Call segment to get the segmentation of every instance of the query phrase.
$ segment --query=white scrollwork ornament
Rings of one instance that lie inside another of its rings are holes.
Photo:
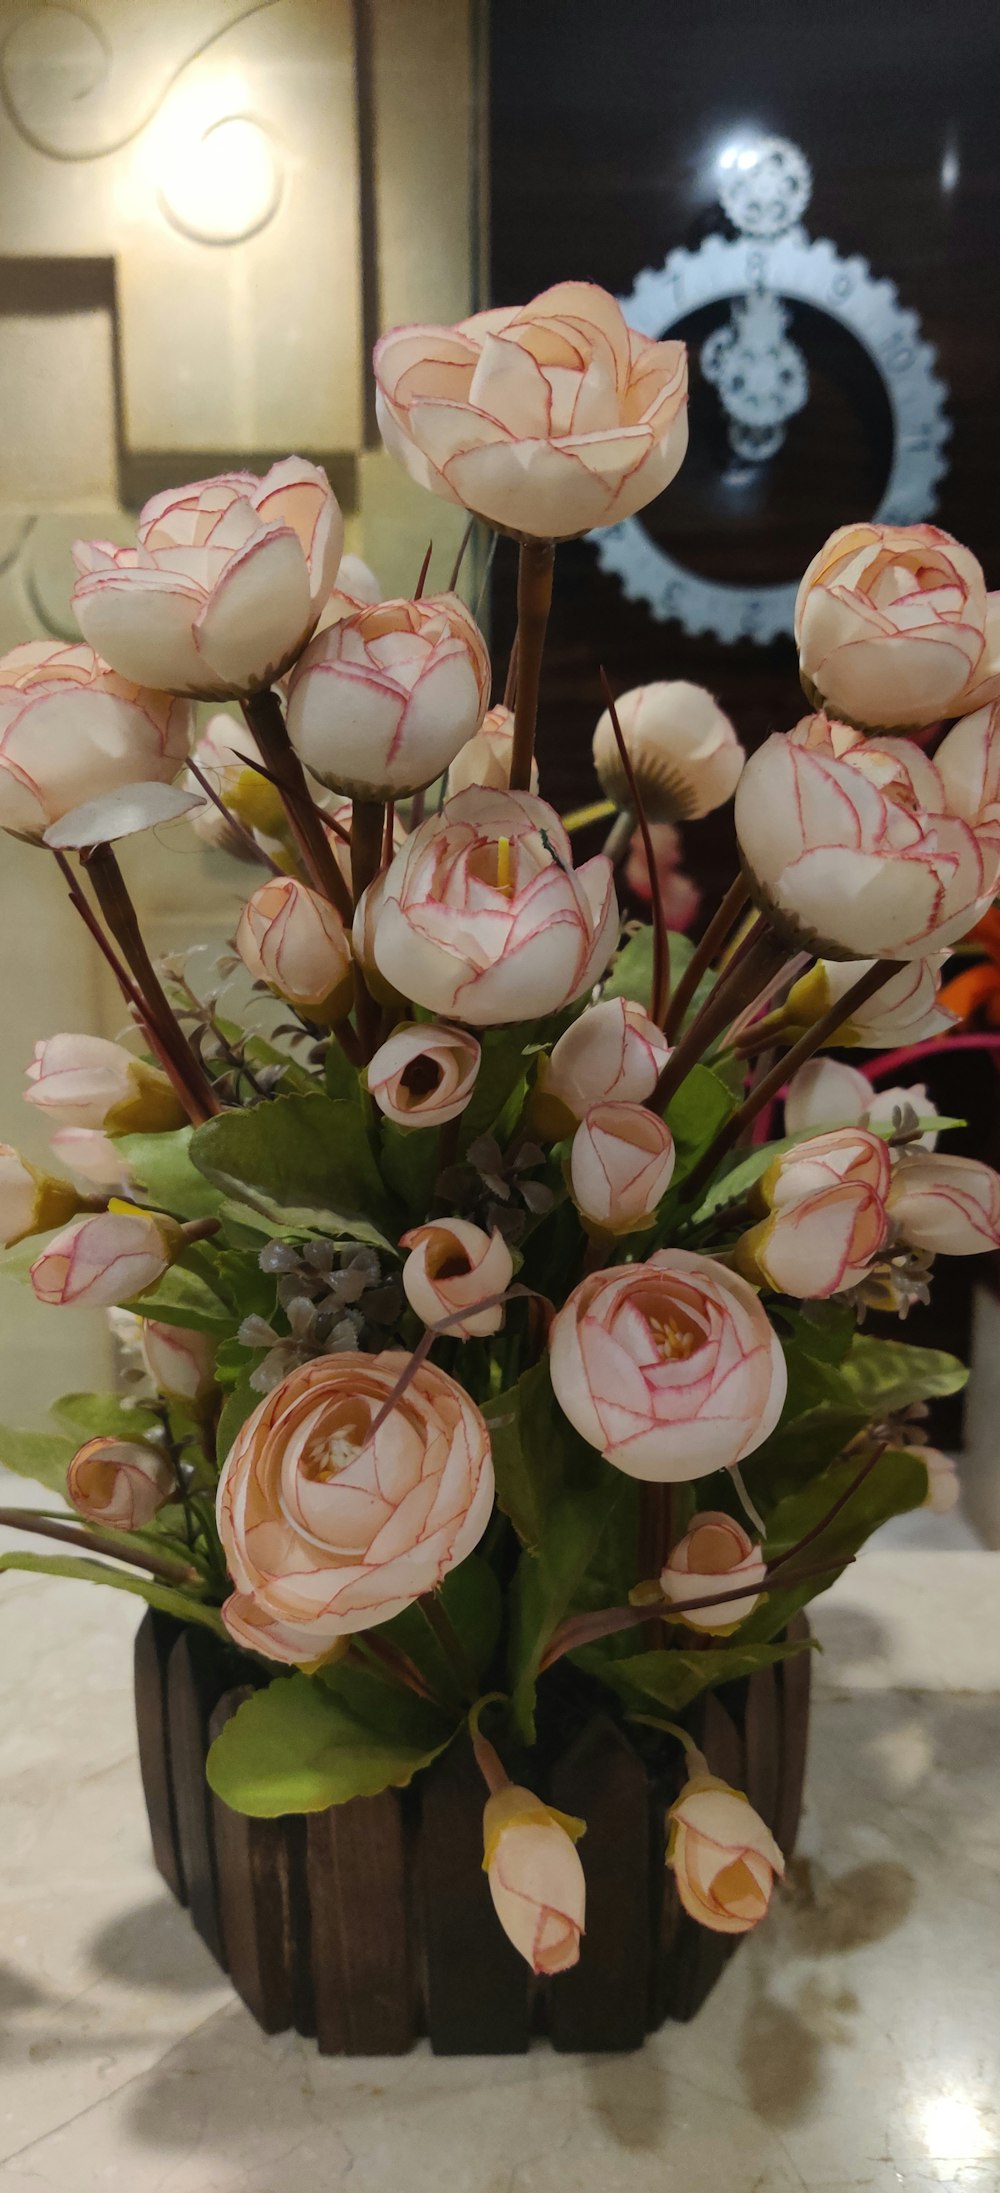
[[[892,456],[886,485],[874,518],[881,523],[906,524],[926,519],[935,509],[937,484],[946,469],[947,389],[935,371],[935,349],[923,339],[917,313],[900,305],[893,282],[873,277],[865,258],[842,258],[830,240],[810,239],[799,223],[812,187],[809,163],[785,140],[768,139],[722,155],[719,193],[726,213],[744,231],[738,238],[710,235],[696,251],[674,249],[661,267],[640,273],[630,296],[619,299],[628,323],[653,338],[668,334],[690,315],[713,303],[730,304],[730,318],[707,337],[701,355],[702,370],[719,392],[733,450],[746,464],[761,465],[781,447],[789,421],[808,402],[808,374],[802,353],[788,335],[787,303],[802,302],[829,316],[852,334],[876,368],[888,400],[892,429]],[[592,535],[601,567],[617,576],[628,600],[645,601],[657,621],[677,620],[690,635],[709,634],[726,643],[746,638],[764,645],[792,628],[796,583],[748,584],[707,579],[685,567],[652,538],[639,516]]]

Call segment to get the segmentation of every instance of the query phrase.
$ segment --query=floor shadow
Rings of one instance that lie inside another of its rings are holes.
[[[188,1915],[165,1890],[139,1907],[121,1914],[94,1936],[86,1951],[93,1970],[124,1985],[189,1994],[218,1987],[220,1975],[218,1966],[195,1932]]]
[[[740,2044],[739,2060],[748,2101],[756,2114],[766,2122],[781,2128],[807,2119],[823,2084],[823,2046],[821,2036],[792,2008],[761,1992],[750,1999]]]
[[[635,2153],[660,2154],[669,2120],[669,2094],[662,2056],[647,2047],[629,2055],[594,2056],[586,2060],[585,2068],[592,2109],[620,2148]]]
[[[917,1890],[914,1876],[902,1863],[892,1860],[873,1861],[834,1876],[815,1860],[796,1859],[789,1869],[789,1909],[795,1950],[811,1954],[832,1954],[864,1947],[883,1940],[903,1924],[913,1908]]]

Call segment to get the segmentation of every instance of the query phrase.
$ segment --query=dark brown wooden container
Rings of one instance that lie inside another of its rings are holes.
[[[468,1746],[457,1741],[407,1792],[389,1792],[301,1818],[247,1820],[211,1796],[203,1765],[210,1741],[249,1693],[234,1677],[234,1656],[205,1633],[149,1611],[136,1637],[135,1678],[140,1762],[157,1868],[264,2031],[315,2035],[321,2053],[362,2055],[405,2052],[424,2033],[437,2054],[518,2053],[540,2032],[560,2051],[632,2051],[667,2018],[687,2020],[700,2008],[739,1939],[702,1930],[683,1913],[664,1861],[666,1814],[684,1775],[678,1746],[675,1779],[656,1782],[621,1725],[598,1704],[548,1766],[544,1796],[586,1820],[587,1930],[577,1968],[549,1982],[534,1979],[495,1920],[482,1863],[483,1787]],[[788,1856],[795,1844],[805,1763],[811,1656],[807,1651],[701,1702],[686,1717],[714,1772],[746,1791]],[[791,1634],[807,1635],[803,1616]]]

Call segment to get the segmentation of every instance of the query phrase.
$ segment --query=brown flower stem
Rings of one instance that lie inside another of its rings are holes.
[[[381,866],[386,809],[383,802],[355,800],[352,807],[351,836],[351,866],[354,901],[357,906],[365,889],[378,876]],[[378,1045],[380,1016],[378,1006],[368,987],[360,964],[355,960],[354,969],[356,1021],[364,1060],[370,1059]]]
[[[777,967],[788,956],[785,944],[775,936],[764,917],[760,917],[716,984],[705,1004],[673,1049],[647,1106],[661,1114],[688,1074],[730,1022],[754,1000],[773,977]]]
[[[150,1050],[167,1076],[182,1107],[195,1124],[201,1124],[201,1113],[193,1108],[190,1091],[145,1010],[141,994],[111,945],[73,874],[65,854],[53,848],[54,855],[66,882],[70,901],[105,960]]]
[[[722,1157],[733,1146],[758,1114],[792,1077],[797,1070],[812,1057],[854,1011],[902,969],[906,963],[886,960],[878,962],[791,1047],[761,1079],[723,1127],[683,1183],[683,1198],[688,1201],[707,1184]]]
[[[413,599],[420,600],[423,596],[425,586],[433,553],[433,538],[428,543],[422,562],[414,592]]]
[[[648,1605],[611,1608],[569,1618],[555,1633],[540,1663],[539,1674],[544,1673],[565,1654],[608,1636],[640,1627],[656,1615],[657,1610]],[[664,1602],[660,1617],[671,1622],[684,1613],[728,1604],[747,1595],[745,1583],[699,1599]],[[851,1554],[811,1565],[789,1576],[780,1575],[781,1588],[790,1590],[805,1582],[836,1573],[851,1565],[857,1556]],[[767,1570],[761,1589],[766,1592],[773,1571]],[[792,1558],[791,1553],[774,1565],[775,1572]]]
[[[438,1592],[433,1591],[423,1594],[418,1602],[461,1692],[466,1705],[474,1704],[480,1694],[480,1685],[475,1668]]]
[[[21,1530],[107,1556],[128,1566],[137,1567],[171,1584],[183,1588],[202,1581],[196,1568],[174,1562],[151,1552],[134,1550],[106,1537],[99,1532],[35,1515],[33,1511],[15,1508],[0,1508],[0,1526]]]
[[[518,635],[516,629],[510,652],[502,700],[504,708],[513,709],[515,703],[517,688],[518,646]]]
[[[675,989],[663,1029],[669,1041],[673,1041],[682,1026],[685,1015],[701,980],[724,945],[733,927],[744,912],[749,900],[749,888],[741,872],[729,888],[696,947]]]
[[[850,1502],[888,1448],[888,1440],[880,1440],[865,1458],[854,1478],[819,1522],[808,1530],[785,1555],[779,1557],[768,1566],[768,1580],[775,1576],[791,1561],[799,1556],[804,1549],[821,1537],[830,1524]]]
[[[315,888],[333,905],[349,927],[353,913],[350,896],[327,837],[320,814],[311,797],[302,765],[289,740],[278,695],[271,688],[248,696],[242,702],[243,713],[284,802],[289,823],[307,873]]]
[[[439,1705],[441,1702],[427,1684],[414,1663],[400,1648],[370,1630],[353,1640],[355,1649],[370,1654],[383,1668],[393,1681],[401,1683],[427,1702]]]
[[[207,1216],[186,1222],[180,1227],[186,1244],[190,1246],[204,1239],[210,1238],[220,1232],[220,1220],[213,1216]]]
[[[447,591],[452,593],[456,590],[463,563],[473,535],[476,521],[474,516],[470,516],[463,532],[459,546],[448,581]]]
[[[393,857],[395,816],[395,801],[391,799],[386,803],[383,839],[380,860],[380,868],[384,870],[390,865]]]
[[[511,791],[529,791],[534,749],[542,655],[552,596],[555,545],[553,541],[524,538],[520,544],[517,595],[518,608],[517,645],[517,689],[515,702],[510,784]]]
[[[602,666],[600,679],[621,764],[629,787],[630,805],[638,824],[648,871],[653,934],[653,960],[650,1015],[656,1025],[661,1026],[665,1018],[669,996],[670,965],[664,904],[648,819],[637,779],[621,726],[609,681]]]
[[[107,924],[119,947],[141,994],[143,1017],[154,1030],[187,1090],[187,1108],[198,1124],[220,1113],[223,1107],[177,1019],[147,951],[132,902],[113,848],[108,844],[98,844],[80,856]]]

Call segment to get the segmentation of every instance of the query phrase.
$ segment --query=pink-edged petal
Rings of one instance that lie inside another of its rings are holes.
[[[193,627],[205,603],[204,590],[176,574],[143,569],[103,572],[81,578],[73,591],[73,608],[86,639],[114,669],[137,684],[196,696],[216,689],[205,684],[205,667],[194,644]]]
[[[290,527],[281,527],[261,534],[229,562],[195,626],[194,637],[201,662],[226,690],[241,692],[268,685],[286,669],[308,637],[313,619],[308,570],[299,539]]]

